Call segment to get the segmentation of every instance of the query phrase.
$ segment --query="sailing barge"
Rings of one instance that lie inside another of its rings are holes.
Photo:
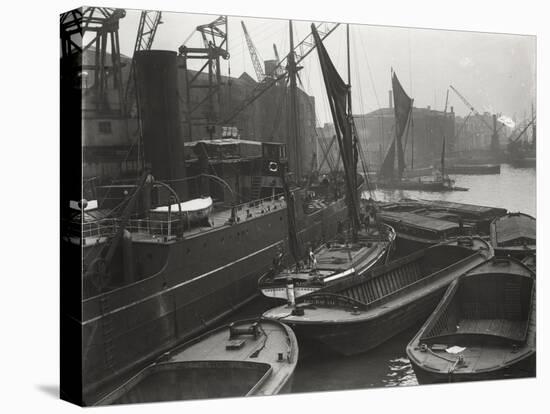
[[[332,284],[344,278],[359,276],[378,265],[387,261],[393,249],[392,244],[396,237],[395,232],[391,226],[381,224],[379,228],[375,227],[359,232],[357,242],[345,241],[347,236],[343,234],[331,241],[325,243],[315,251],[311,253],[311,258],[279,272],[273,269],[261,277],[258,283],[260,289],[265,296],[280,299],[289,300],[289,288],[296,298],[316,291]]]
[[[521,263],[511,258],[494,258],[473,269],[452,283],[434,312],[407,346],[407,354],[420,384],[431,383],[486,380],[535,376],[536,362],[535,277],[533,272]]]
[[[278,320],[290,326],[296,332],[300,345],[307,344],[345,355],[351,355],[371,350],[400,332],[425,320],[435,308],[449,284],[463,273],[484,262],[494,254],[488,243],[478,238],[468,238],[440,244],[417,252],[378,268],[361,277],[347,279],[309,295],[303,296],[297,299],[295,305],[291,303],[270,310],[264,313],[264,317]]]
[[[510,213],[496,219],[491,223],[490,232],[491,242],[497,256],[511,256],[521,260],[527,256],[536,253],[536,218],[519,212],[517,213]]]
[[[361,222],[359,213],[360,205],[357,184],[361,178],[357,173],[358,152],[359,148],[351,110],[351,84],[346,85],[336,70],[324,46],[314,25],[311,26],[318,54],[335,127],[337,141],[343,163],[346,188],[346,203],[348,215],[349,232],[343,231],[333,239],[328,241],[315,251],[309,250],[308,265],[304,266],[300,259],[300,249],[294,225],[293,208],[288,209],[289,239],[292,254],[296,261],[295,265],[282,271],[276,267],[259,280],[259,287],[264,295],[294,302],[295,298],[315,291],[323,287],[348,278],[359,277],[377,265],[388,260],[396,235],[393,227],[380,223],[374,223],[370,228],[367,222]],[[365,173],[363,180],[368,182],[368,177]],[[348,61],[348,79],[350,74],[349,59]],[[349,31],[348,33],[348,55],[349,53]]]
[[[435,192],[452,191],[467,191],[468,188],[456,187],[453,181],[446,175],[445,164],[445,136],[443,136],[442,144],[441,165],[441,171],[434,171],[433,177],[428,179],[420,177],[416,179],[405,178],[405,159],[403,141],[405,133],[409,134],[410,125],[412,121],[413,104],[414,100],[409,97],[402,86],[396,74],[392,68],[392,86],[395,116],[395,136],[388,150],[377,176],[376,187],[384,189],[411,190]]]
[[[191,399],[218,398],[271,395],[291,391],[292,378],[298,359],[299,352],[296,337],[290,328],[278,321],[254,320],[237,321],[209,332],[170,351],[99,401],[96,405],[127,404]]]

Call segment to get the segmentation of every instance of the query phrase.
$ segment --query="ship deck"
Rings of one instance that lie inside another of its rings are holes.
[[[174,212],[170,221],[166,220],[161,221],[157,220],[139,219],[134,219],[130,220],[127,227],[130,231],[132,235],[132,240],[136,242],[145,242],[168,243],[173,242],[175,238],[172,229],[176,228],[180,223],[177,212]],[[270,213],[274,211],[279,211],[286,208],[286,201],[282,198],[270,198],[239,205],[235,209],[235,214],[234,221],[238,223],[253,219]],[[230,207],[217,207],[209,214],[209,226],[205,225],[197,225],[190,228],[186,228],[183,233],[183,237],[188,238],[192,237],[230,225],[232,210]],[[109,236],[114,233],[115,225],[112,221],[102,224],[98,223],[94,226],[90,226],[93,230],[90,235],[83,234],[83,245],[89,245],[99,244],[108,240]],[[156,231],[151,231],[152,227],[156,227]]]
[[[260,333],[258,337],[248,334],[239,335],[231,339],[229,327],[225,327],[212,331],[172,351],[165,361],[167,362],[212,361],[238,361],[261,364],[267,364],[271,366],[270,380],[263,383],[259,395],[269,395],[277,393],[279,389],[293,373],[298,357],[297,343],[293,333],[289,328],[277,322],[265,320],[260,320],[258,324]],[[236,322],[235,326],[241,329],[250,327],[253,321]],[[283,359],[278,359],[280,354]]]
[[[343,240],[324,245],[315,252],[315,256],[317,263],[315,270],[309,262],[296,272],[296,269],[288,270],[275,277],[274,280],[285,280],[289,277],[298,280],[308,280],[330,276],[336,272],[345,270],[364,262],[369,264],[379,258],[386,250],[389,242],[382,239],[382,234],[374,227],[367,232],[361,231],[359,243],[347,244]]]

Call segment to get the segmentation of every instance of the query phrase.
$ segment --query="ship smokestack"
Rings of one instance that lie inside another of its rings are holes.
[[[151,168],[151,172],[156,180],[167,182],[177,193],[180,199],[187,199],[186,182],[181,180],[185,177],[185,170],[180,119],[180,111],[178,98],[177,57],[176,52],[160,50],[150,50],[135,52],[136,85],[142,129],[144,156],[145,163]],[[166,192],[161,195],[159,202],[164,203],[168,201],[169,194]]]

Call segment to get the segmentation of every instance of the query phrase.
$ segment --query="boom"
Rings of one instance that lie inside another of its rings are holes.
[[[265,79],[265,74],[262,66],[261,59],[259,58],[257,50],[248,32],[244,22],[241,20],[241,24],[245,37],[246,41],[250,54],[256,75],[259,82],[261,82]]]

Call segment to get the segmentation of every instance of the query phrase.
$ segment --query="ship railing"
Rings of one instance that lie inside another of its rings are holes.
[[[286,208],[286,202],[280,193],[275,195],[236,205],[223,211],[218,211],[210,215],[207,223],[197,224],[192,227],[194,233],[206,232],[213,228],[218,227],[235,222],[242,222],[252,218],[257,217],[274,210]],[[166,236],[181,235],[184,231],[192,229],[186,219],[182,220],[178,212],[174,211],[169,218],[160,219],[156,218],[130,219],[126,224],[125,228],[132,233],[143,233],[161,236]],[[120,225],[120,219],[116,218],[107,218],[96,221],[82,224],[82,238],[95,237],[109,237],[115,234]]]
[[[233,220],[236,222],[244,221],[262,215],[275,209],[282,209],[286,208],[286,201],[283,194],[281,193],[270,196],[235,205],[228,211],[234,216]],[[232,209],[234,213],[231,213]]]
[[[90,238],[94,237],[98,238],[105,237],[109,237],[115,233],[118,226],[115,219],[109,218],[105,218],[97,221],[82,223],[81,232],[82,238]]]

